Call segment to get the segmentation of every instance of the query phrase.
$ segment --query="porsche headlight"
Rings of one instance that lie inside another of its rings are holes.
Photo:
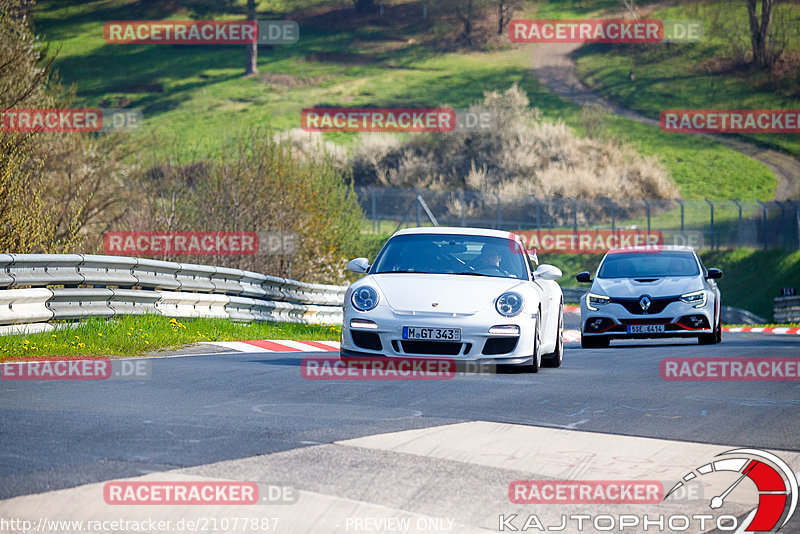
[[[374,309],[378,303],[378,296],[377,292],[374,288],[367,286],[363,286],[353,291],[351,298],[351,302],[356,309],[360,311],[368,311]]]
[[[524,302],[522,296],[514,292],[508,292],[501,295],[496,302],[496,310],[502,315],[506,317],[510,317],[518,315],[522,310]]]
[[[611,299],[607,296],[599,295],[598,294],[588,293],[586,299],[586,304],[588,309],[592,311],[597,311],[599,306],[607,304]]]
[[[691,304],[696,308],[700,308],[706,305],[707,299],[706,291],[702,290],[693,292],[687,293],[680,296],[680,300],[685,303]]]

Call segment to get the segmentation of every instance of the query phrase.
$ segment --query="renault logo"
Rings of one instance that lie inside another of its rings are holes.
[[[647,312],[651,304],[651,299],[646,295],[641,297],[639,304],[643,312]]]

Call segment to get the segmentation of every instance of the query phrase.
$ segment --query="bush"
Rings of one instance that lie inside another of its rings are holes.
[[[218,159],[173,166],[159,164],[137,173],[134,188],[138,197],[130,203],[124,219],[127,227],[115,230],[271,232],[296,238],[294,253],[282,255],[261,253],[255,255],[163,256],[158,259],[233,267],[312,282],[336,283],[346,281],[348,277],[345,267],[350,254],[357,248],[360,226],[363,216],[346,174],[338,168],[333,159],[322,151],[313,159],[296,153],[290,140],[271,131],[255,130],[229,147]]]
[[[544,121],[536,108],[531,108],[527,95],[516,84],[504,92],[487,92],[481,104],[471,106],[470,110],[476,113],[488,112],[493,116],[493,127],[488,129],[458,128],[451,132],[419,135],[403,140],[391,135],[371,135],[362,137],[351,158],[350,165],[356,184],[427,188],[443,190],[454,189],[491,193],[513,198],[522,195],[625,199],[630,198],[675,198],[678,193],[667,172],[656,159],[639,156],[632,147],[589,137],[581,138],[562,122]]]

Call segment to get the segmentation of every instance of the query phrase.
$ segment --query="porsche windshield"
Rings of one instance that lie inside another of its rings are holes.
[[[637,252],[608,254],[603,262],[597,276],[601,278],[654,278],[684,276],[695,276],[700,273],[698,264],[692,252],[671,252],[647,253],[641,253]]]
[[[526,254],[514,241],[496,237],[435,234],[411,234],[397,236],[391,239],[381,252],[370,270],[370,274],[383,273],[432,273],[500,277],[527,279]]]

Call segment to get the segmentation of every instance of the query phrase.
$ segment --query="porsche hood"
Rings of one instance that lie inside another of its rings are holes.
[[[508,278],[444,274],[385,273],[371,276],[368,282],[376,285],[390,307],[396,312],[417,313],[433,312],[438,313],[474,314],[482,309],[493,305],[494,300],[504,292],[523,286],[524,281]]]

